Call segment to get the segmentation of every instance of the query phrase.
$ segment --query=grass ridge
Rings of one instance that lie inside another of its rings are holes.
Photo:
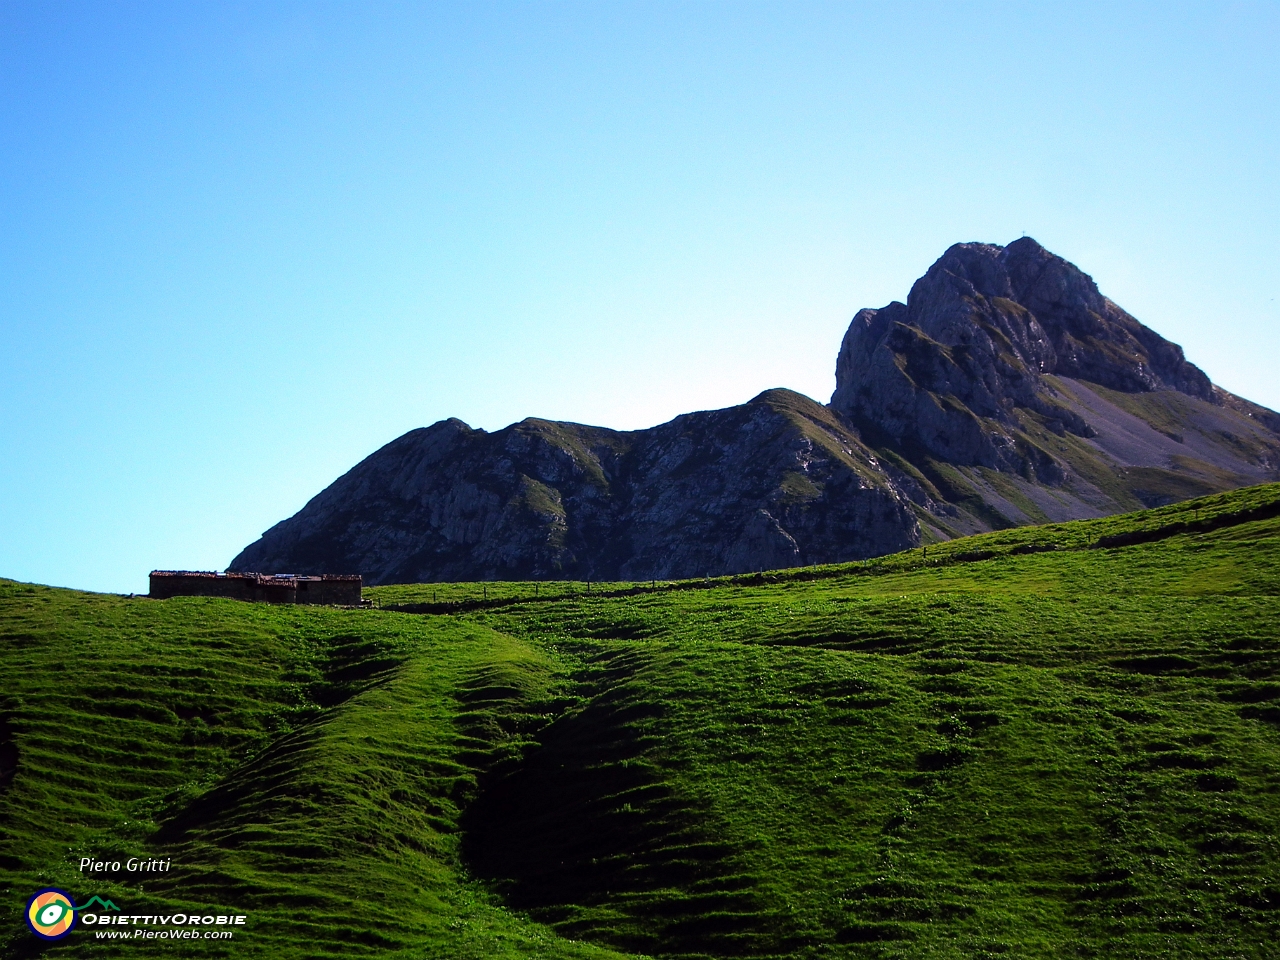
[[[619,584],[530,599],[534,584],[405,585],[371,590],[387,607],[442,593],[448,614],[263,606],[209,598],[129,599],[0,581],[0,884],[5,893],[0,957],[145,954],[162,946],[92,941],[83,930],[44,950],[20,918],[27,896],[45,884],[113,901],[129,912],[242,910],[252,919],[232,943],[190,942],[192,956],[325,957],[401,953],[408,957],[915,958],[1270,958],[1280,932],[1280,485],[1273,484],[1120,517],[1005,530],[857,564],[706,581],[660,591]],[[81,874],[79,857],[171,856],[171,874]]]

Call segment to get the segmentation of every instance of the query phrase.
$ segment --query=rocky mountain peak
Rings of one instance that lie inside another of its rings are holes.
[[[1026,237],[1006,245],[956,243],[913,285],[906,301],[857,312],[838,352],[836,390],[828,407],[787,389],[767,390],[740,406],[686,414],[646,430],[625,431],[531,418],[489,433],[452,418],[409,432],[375,452],[237,556],[230,569],[363,574],[369,583],[490,579],[636,579],[695,577],[864,558],[936,540],[1011,525],[1098,516],[1280,477],[1280,416],[1217,388],[1172,345],[1106,298],[1086,273]]]
[[[872,425],[898,441],[917,442],[933,454],[956,462],[1025,469],[1030,461],[1013,436],[1024,411],[1065,430],[1088,436],[1088,424],[1056,400],[1057,391],[1047,376],[1070,377],[1128,393],[1170,389],[1213,403],[1213,387],[1206,375],[1186,360],[1181,348],[1150,330],[1105,296],[1087,274],[1026,236],[1005,247],[977,242],[952,245],[913,286],[906,302],[857,312],[838,354],[833,408],[852,419]]]

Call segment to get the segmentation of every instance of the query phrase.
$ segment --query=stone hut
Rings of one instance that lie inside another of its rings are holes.
[[[290,574],[265,574],[246,572],[231,572],[165,571],[157,570],[150,573],[150,598],[161,599],[178,596],[214,596],[257,602],[289,604],[320,604],[358,606],[362,599],[362,577],[358,575],[325,575],[301,576]]]

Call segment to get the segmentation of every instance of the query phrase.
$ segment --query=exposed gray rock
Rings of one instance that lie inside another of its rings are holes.
[[[1280,477],[1280,415],[1218,389],[1172,345],[1102,295],[1091,278],[1025,237],[1009,245],[959,244],[950,248],[900,302],[856,314],[841,345],[830,408],[787,390],[769,390],[743,406],[689,414],[648,430],[625,432],[531,418],[491,434],[452,419],[410,432],[376,452],[238,555],[230,569],[308,573],[362,573],[370,583],[491,579],[562,578],[601,580],[693,577],[859,559],[949,537],[1018,524],[1104,515]]]
[[[871,452],[825,407],[790,391],[774,390],[740,407],[685,415],[659,427],[630,433],[531,419],[489,435],[452,419],[409,433],[376,452],[237,557],[230,569],[360,571],[371,584],[463,579],[564,578],[601,580],[691,577],[863,558],[919,543],[920,531],[909,503],[879,469]]]
[[[1212,402],[1215,394],[1207,376],[1185,360],[1182,349],[1150,330],[1100,293],[1090,277],[1026,236],[1006,247],[974,243],[953,245],[914,285],[905,304],[898,302],[857,313],[839,351],[832,407],[854,421],[877,427],[896,444],[918,444],[933,455],[949,462],[1034,474],[1040,482],[1059,483],[1065,474],[1049,453],[1019,434],[1018,408],[1037,415],[1049,430],[1090,436],[1091,426],[1047,389],[1042,375],[1056,374],[1127,392],[1171,389]]]

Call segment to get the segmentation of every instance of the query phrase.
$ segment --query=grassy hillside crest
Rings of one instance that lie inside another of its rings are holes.
[[[378,610],[271,607],[201,597],[151,601],[0,581],[0,880],[5,895],[0,956],[136,955],[173,946],[99,941],[83,926],[55,946],[38,945],[21,918],[28,896],[43,885],[113,900],[129,913],[228,909],[250,915],[232,942],[184,942],[190,955],[304,957],[398,953],[408,957],[1272,957],[1280,928],[1280,483],[1116,517],[1004,530],[857,563],[672,584],[420,584],[370,589]],[[172,857],[170,873],[87,875],[76,869],[81,858]]]

